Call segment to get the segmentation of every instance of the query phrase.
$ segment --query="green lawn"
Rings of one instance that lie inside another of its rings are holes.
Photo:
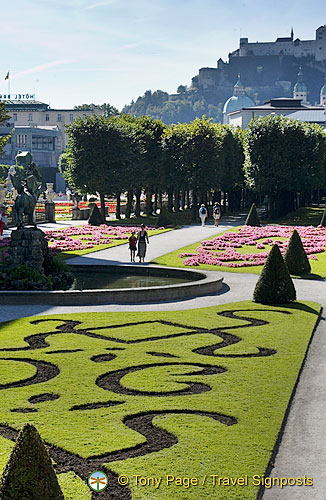
[[[259,305],[248,301],[201,309],[172,312],[107,313],[73,314],[24,318],[3,325],[0,335],[0,388],[2,392],[2,403],[0,407],[1,437],[0,469],[6,462],[13,442],[4,436],[6,426],[19,430],[25,422],[33,423],[46,441],[61,448],[61,464],[71,465],[59,477],[66,500],[92,500],[85,480],[95,470],[105,470],[109,475],[110,488],[115,482],[112,472],[128,475],[132,500],[255,500],[258,488],[252,482],[252,476],[264,474],[279,432],[320,309],[320,305],[310,302],[276,307]],[[212,474],[232,478],[248,475],[248,486],[212,486]],[[134,475],[163,478],[159,488],[136,485]],[[184,478],[196,478],[200,483],[187,488],[173,481],[166,485],[166,474]],[[78,467],[85,466],[83,478],[78,478]],[[46,395],[43,401],[32,397]],[[123,491],[117,498],[124,500]]]
[[[249,267],[235,267],[235,268],[223,266],[203,264],[196,266],[186,266],[183,262],[183,258],[179,257],[180,254],[187,253],[194,253],[201,242],[201,240],[195,243],[166,254],[152,261],[152,263],[172,267],[181,267],[217,271],[243,273],[260,274],[263,267],[264,266],[260,265]],[[311,269],[311,273],[300,276],[292,276],[308,279],[315,279],[326,278],[326,252],[316,254],[318,260],[310,260]],[[271,249],[271,245],[266,245],[265,250],[259,250],[254,246],[245,245],[241,248],[235,249],[241,254],[265,252]],[[239,227],[233,228],[214,236],[206,239],[210,240],[229,232],[233,232],[239,229]],[[285,240],[285,238],[279,237],[272,238],[272,240]]]
[[[273,221],[269,219],[268,223],[273,224],[271,223],[286,225],[290,225],[319,226],[324,210],[324,206],[302,207],[295,211],[291,212],[283,217]]]

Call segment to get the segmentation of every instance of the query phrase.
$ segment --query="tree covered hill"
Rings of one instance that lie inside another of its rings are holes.
[[[304,81],[308,88],[308,101],[314,105],[319,103],[319,94],[326,77],[326,68],[324,64],[317,62],[310,56],[298,57],[281,55],[234,57],[230,53],[228,62],[224,63],[220,58],[216,68],[201,68],[196,76],[192,78],[192,84],[188,87],[180,84],[175,95],[159,90],[153,91],[147,90],[144,95],[139,97],[123,108],[122,113],[132,114],[137,117],[145,115],[162,120],[166,124],[190,122],[196,118],[205,115],[215,122],[223,122],[222,112],[225,101],[233,94],[233,88],[240,74],[247,95],[258,105],[272,98],[293,96],[293,88],[298,79],[298,71],[301,66]]]
[[[137,117],[145,115],[162,120],[166,124],[191,122],[196,118],[205,115],[211,118],[213,122],[222,122],[222,111],[223,101],[216,102],[216,96],[205,95],[194,87],[188,88],[180,84],[176,94],[169,95],[168,93],[161,90],[157,90],[153,92],[147,90],[144,95],[123,108],[122,113],[132,114]]]

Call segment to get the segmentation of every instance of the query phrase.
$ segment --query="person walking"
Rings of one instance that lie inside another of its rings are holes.
[[[201,204],[201,206],[199,210],[199,216],[201,220],[201,225],[202,227],[205,226],[205,222],[207,215],[208,215],[207,210],[204,204]]]
[[[131,262],[135,262],[135,258],[137,247],[137,237],[134,235],[136,234],[135,231],[132,231],[131,235],[129,238],[129,242],[130,256]]]
[[[3,231],[5,227],[6,223],[6,213],[5,208],[0,208],[0,235],[1,237],[3,235]]]
[[[144,259],[146,254],[147,244],[149,244],[149,240],[147,232],[145,228],[144,224],[141,224],[141,229],[138,233],[137,237],[138,247],[138,251],[137,255],[139,258],[139,263],[144,262]]]
[[[219,222],[221,215],[221,208],[219,202],[215,202],[213,209],[213,213],[214,223],[215,226],[219,226]]]

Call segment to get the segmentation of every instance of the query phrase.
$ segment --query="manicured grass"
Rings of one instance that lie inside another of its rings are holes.
[[[25,318],[4,324],[0,336],[2,403],[0,407],[0,422],[18,430],[26,422],[32,422],[46,441],[84,459],[124,449],[126,456],[102,459],[108,464],[88,471],[108,469],[129,476],[132,500],[255,500],[258,488],[252,482],[252,476],[264,474],[279,432],[320,308],[318,304],[309,302],[277,307],[259,305],[248,301],[190,311],[162,312],[72,314]],[[91,500],[88,488],[72,471],[58,475],[66,500]],[[27,359],[51,363],[60,370],[53,378],[28,385],[21,382],[36,374],[36,368]],[[211,474],[232,478],[249,475],[248,486],[212,486]],[[171,482],[168,487],[165,480],[167,475],[198,478],[200,484],[187,488]],[[51,332],[46,338],[47,346],[27,350],[26,336]],[[156,489],[150,486],[136,486],[133,474],[149,477],[162,477],[162,484]],[[12,442],[1,437],[0,469],[6,464]],[[57,399],[31,403],[28,398],[42,394],[57,395]],[[128,419],[137,414],[142,422],[137,431],[127,425]],[[148,450],[144,448],[148,427],[153,439]],[[98,408],[83,409],[79,406],[97,402]],[[18,408],[38,410],[32,413],[12,412]],[[153,415],[153,428],[144,420]],[[65,333],[59,333],[65,321]],[[125,370],[119,377],[117,370]],[[111,402],[111,406],[102,406],[106,402]],[[205,473],[208,479],[202,484]],[[168,443],[167,436],[174,439]]]
[[[195,269],[211,270],[215,271],[232,272],[243,273],[260,274],[263,267],[262,265],[258,265],[249,267],[229,267],[217,265],[203,264],[194,267],[194,266],[185,265],[183,261],[185,259],[180,257],[180,254],[195,253],[197,248],[201,244],[201,240],[195,243],[166,254],[152,261],[153,264],[164,265],[171,267],[191,267]],[[326,277],[326,251],[316,254],[317,260],[310,260],[311,269],[311,273],[297,277],[308,279],[318,279]],[[261,250],[257,249],[256,246],[244,245],[240,248],[236,248],[237,252],[242,254],[257,253],[263,253],[271,249],[271,245],[265,245],[265,249]],[[238,226],[238,227],[230,229],[222,233],[213,236],[207,239],[210,240],[219,237],[230,232],[236,232],[243,226]],[[272,237],[273,241],[278,240],[285,241],[285,238],[281,237]]]
[[[324,206],[302,207],[295,211],[291,212],[285,216],[275,220],[269,220],[268,223],[272,223],[285,225],[289,225],[318,226],[320,223],[324,209]]]

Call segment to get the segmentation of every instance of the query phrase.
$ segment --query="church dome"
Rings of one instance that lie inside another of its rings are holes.
[[[298,81],[294,86],[294,92],[307,92],[307,87],[305,83],[301,81]]]
[[[240,74],[238,74],[238,79],[233,88],[234,88],[233,96],[230,97],[225,103],[223,109],[223,114],[225,115],[228,113],[239,110],[245,107],[249,107],[254,106],[254,102],[246,95],[245,89],[240,79]]]
[[[225,103],[223,109],[223,113],[229,113],[242,109],[242,108],[251,107],[255,105],[253,101],[248,96],[244,95],[236,95],[238,96],[232,95]]]
[[[294,92],[296,93],[303,92],[307,92],[307,90],[308,90],[306,85],[303,81],[303,74],[301,66],[300,66],[298,74],[298,79],[295,85],[294,86]]]

